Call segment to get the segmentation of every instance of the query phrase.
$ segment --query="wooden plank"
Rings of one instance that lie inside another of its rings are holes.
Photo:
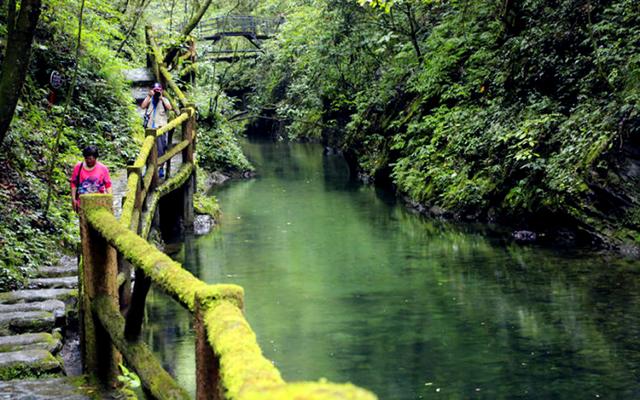
[[[175,93],[182,105],[186,105],[187,99],[181,89],[177,86],[173,80],[173,78],[169,72],[164,66],[160,66],[160,71],[161,75],[165,78],[167,84],[171,89]]]
[[[155,166],[152,167],[147,169],[146,173],[143,179],[143,185],[142,190],[143,194],[142,198],[143,202],[151,186],[156,170]]]
[[[160,136],[172,129],[174,129],[180,124],[185,121],[189,118],[189,114],[183,113],[182,114],[172,120],[166,125],[162,127],[157,129],[156,134],[158,136]]]
[[[156,138],[155,132],[154,134],[146,136],[144,140],[141,148],[137,158],[132,167],[141,169],[147,164],[147,160],[155,142],[155,136]]]
[[[190,142],[189,140],[184,140],[174,146],[161,157],[158,159],[158,163],[161,164],[167,161],[179,153],[184,149],[189,146]]]

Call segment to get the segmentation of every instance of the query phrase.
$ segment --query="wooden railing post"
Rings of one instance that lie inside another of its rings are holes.
[[[196,339],[196,344],[195,348],[196,354],[196,400],[221,400],[224,398],[223,393],[223,388],[221,387],[220,370],[220,361],[209,344],[207,339],[207,335],[202,304],[205,299],[201,299],[196,293],[195,299],[194,322],[194,327]]]
[[[147,162],[147,170],[145,175],[149,173],[153,173],[153,177],[151,185],[149,191],[150,192],[157,187],[159,183],[158,168],[157,162],[158,158],[157,141],[157,129],[151,128],[147,128],[145,131],[145,136],[154,136],[154,143],[149,155]]]
[[[126,316],[126,322],[124,332],[125,339],[130,342],[136,342],[139,340],[144,317],[144,311],[147,295],[151,285],[151,280],[141,268],[136,271],[136,280],[135,285],[131,299],[131,303]]]
[[[189,113],[189,117],[182,125],[182,133],[183,135],[182,140],[189,140],[190,143],[188,147],[184,149],[182,153],[183,163],[192,163],[194,159],[195,143],[196,115],[195,117],[195,105],[189,104],[181,111],[184,113]]]
[[[82,355],[85,372],[96,375],[103,383],[110,385],[115,382],[118,372],[117,368],[120,361],[120,356],[111,342],[108,334],[101,325],[91,311],[91,304],[94,298],[99,295],[107,295],[113,302],[114,306],[118,306],[117,275],[117,255],[115,250],[87,221],[87,213],[96,208],[105,208],[112,212],[113,195],[82,195],[80,221],[83,263],[82,268],[80,312],[81,318]]]
[[[195,139],[195,131],[196,121],[195,108],[195,104],[189,104],[181,111],[184,113],[188,113],[189,117],[182,125],[182,140],[188,140],[189,144],[182,152],[182,156],[183,164],[194,162]],[[196,189],[196,172],[195,170],[184,186],[183,217],[183,225],[186,230],[192,230],[195,219],[194,204],[194,197]]]
[[[193,231],[193,226],[195,221],[194,198],[195,193],[196,189],[196,175],[197,171],[194,169],[191,175],[187,180],[184,185],[183,194],[183,216],[183,227],[186,231],[191,232]]]
[[[167,144],[165,153],[169,151],[173,146],[172,146],[174,130],[173,128],[166,133],[167,139]],[[165,173],[165,177],[168,179],[171,175],[171,159],[166,160]]]
[[[118,257],[118,272],[124,275],[124,281],[119,290],[119,296],[120,310],[126,314],[131,303],[132,280],[131,275],[133,269],[131,263],[119,254]],[[129,165],[127,168],[127,176],[129,180],[132,174],[136,174],[138,178],[134,193],[127,193],[127,196],[133,196],[134,200],[134,211],[131,222],[131,226],[127,227],[137,233],[138,233],[140,224],[140,218],[142,214],[142,200],[141,195],[142,185],[141,172],[139,168]],[[123,199],[123,204],[126,197],[126,195]]]

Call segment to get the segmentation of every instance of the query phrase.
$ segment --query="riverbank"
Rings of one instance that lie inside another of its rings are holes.
[[[323,155],[322,147],[308,143],[250,141],[242,145],[259,173],[256,179],[230,181],[214,191],[224,212],[219,226],[207,236],[188,235],[176,257],[190,272],[207,282],[240,284],[245,290],[245,312],[266,357],[275,363],[285,379],[298,380],[321,375],[334,382],[348,381],[373,391],[380,397],[398,400],[435,397],[470,398],[481,395],[492,398],[539,396],[546,398],[591,397],[632,398],[637,385],[633,373],[640,363],[633,332],[640,319],[640,290],[637,278],[639,263],[583,249],[519,244],[509,236],[495,236],[487,225],[461,224],[423,217],[406,209],[392,193],[351,180],[344,160],[339,155]],[[149,295],[147,340],[154,343],[156,355],[173,370],[182,386],[193,391],[193,346],[190,315],[157,290]],[[390,363],[396,367],[381,375]]]
[[[340,148],[357,172],[384,184],[391,182],[402,196],[425,211],[463,221],[493,222],[510,226],[513,231],[530,231],[554,241],[572,237],[575,242],[637,255],[640,241],[640,164],[638,135],[640,128],[640,89],[635,78],[640,70],[635,56],[640,50],[637,40],[640,15],[632,1],[591,2],[583,7],[570,0],[553,3],[542,0],[533,2],[479,3],[428,2],[398,5],[387,1],[355,2],[338,7],[326,0],[311,6],[284,2],[280,7],[287,20],[250,78],[249,109],[267,113],[255,116],[260,126],[276,129],[280,137],[291,139],[310,137],[322,140],[323,145]]]

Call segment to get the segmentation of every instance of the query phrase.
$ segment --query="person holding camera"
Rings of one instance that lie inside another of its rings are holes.
[[[163,86],[159,83],[155,83],[141,104],[141,108],[145,110],[144,127],[156,129],[166,125],[168,122],[167,112],[172,109],[170,102],[162,95],[163,91]],[[158,157],[162,156],[166,152],[168,144],[167,141],[167,135],[166,133],[156,138],[158,153]],[[159,176],[164,178],[164,170],[162,166],[159,169]]]

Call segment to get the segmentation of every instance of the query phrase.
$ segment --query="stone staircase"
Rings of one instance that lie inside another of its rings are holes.
[[[77,342],[75,330],[77,326],[77,304],[78,270],[76,260],[70,257],[63,257],[58,266],[42,267],[37,276],[30,280],[24,290],[0,293],[0,399],[86,399],[90,398],[80,386],[82,378],[70,378],[81,373]]]

